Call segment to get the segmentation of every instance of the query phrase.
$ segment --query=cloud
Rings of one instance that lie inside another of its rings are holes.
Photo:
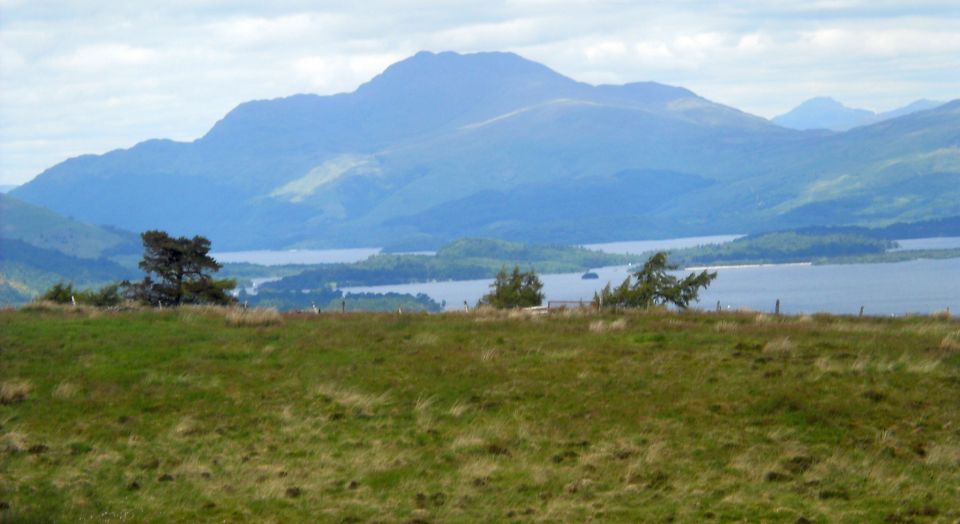
[[[953,1],[847,0],[749,0],[720,4],[706,0],[679,0],[663,3],[604,0],[464,0],[454,6],[438,0],[370,0],[363,2],[317,2],[309,0],[147,0],[140,2],[0,0],[0,183],[21,183],[57,162],[83,152],[98,153],[156,136],[187,140],[201,136],[228,111],[243,101],[309,92],[327,94],[352,90],[391,64],[422,49],[460,51],[511,50],[583,82],[612,83],[651,80],[688,87],[703,96],[765,116],[773,116],[812,96],[831,95],[864,108],[886,110],[918,98],[957,98],[960,81],[960,6]]]
[[[146,65],[155,61],[161,53],[151,49],[116,43],[111,44],[98,44],[81,47],[66,55],[54,58],[52,62],[53,67],[66,69],[81,70],[100,70],[108,68]]]

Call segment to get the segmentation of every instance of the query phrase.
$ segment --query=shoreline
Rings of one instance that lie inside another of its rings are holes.
[[[791,262],[789,263],[770,263],[748,264],[718,265],[692,266],[683,268],[684,271],[699,271],[713,269],[748,269],[753,268],[776,267],[801,266],[814,266],[813,262]]]

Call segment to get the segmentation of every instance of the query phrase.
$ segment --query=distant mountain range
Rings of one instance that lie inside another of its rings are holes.
[[[818,97],[806,101],[787,113],[773,118],[773,122],[784,127],[800,130],[806,130],[825,129],[835,131],[845,131],[857,127],[872,124],[940,106],[945,102],[921,99],[901,108],[886,112],[879,113],[863,109],[850,108],[829,97]]]
[[[217,249],[377,246],[434,247],[454,238],[479,236],[528,241],[573,243],[753,231],[813,225],[876,225],[960,215],[960,100],[843,133],[800,132],[703,98],[686,89],[651,82],[596,86],[580,83],[511,53],[423,53],[399,62],[353,92],[329,96],[304,95],[242,103],[193,143],[154,139],[125,150],[74,158],[52,167],[10,194],[87,222],[137,231],[157,228],[180,234],[209,236]]]

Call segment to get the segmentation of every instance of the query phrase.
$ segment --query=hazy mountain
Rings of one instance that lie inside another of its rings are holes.
[[[0,238],[23,241],[38,248],[54,250],[70,256],[82,258],[98,258],[108,254],[139,253],[142,249],[138,235],[124,231],[95,226],[67,218],[43,207],[25,202],[9,195],[0,194]]]
[[[943,102],[921,99],[901,108],[882,113],[878,113],[868,110],[848,107],[830,97],[818,97],[806,101],[787,113],[773,118],[772,122],[787,128],[801,130],[826,129],[834,131],[845,131],[856,127],[873,124],[889,119],[933,108],[943,104]]]
[[[0,194],[6,193],[18,187],[17,185],[0,185]]]
[[[686,89],[654,83],[594,86],[574,81],[543,66],[509,53],[420,53],[391,67],[352,93],[329,96],[302,95],[240,104],[194,143],[153,140],[102,155],[77,157],[52,167],[12,194],[83,220],[138,231],[157,227],[179,234],[210,236],[217,249],[268,247],[386,245],[396,243],[432,245],[466,235],[542,241],[575,242],[768,229],[773,225],[841,220],[853,223],[932,218],[956,214],[957,190],[948,186],[960,170],[956,152],[959,122],[955,104],[841,134],[802,133],[699,97]],[[897,199],[898,191],[915,196]]]
[[[111,255],[127,255],[142,252],[142,247],[138,237],[132,233],[85,224],[62,216],[45,208],[27,203],[7,195],[0,194],[0,304],[15,304],[27,301],[57,282],[71,282],[80,287],[92,286],[120,280],[137,278],[140,273],[106,258]]]
[[[878,113],[879,120],[885,120],[902,116],[921,111],[932,109],[944,104],[944,102],[925,99],[921,99],[911,103],[906,106],[886,112]]]

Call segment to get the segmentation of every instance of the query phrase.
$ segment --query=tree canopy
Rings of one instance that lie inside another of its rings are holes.
[[[187,303],[202,303],[225,304],[235,301],[227,292],[235,287],[235,281],[228,279],[215,280],[211,274],[219,270],[222,266],[208,254],[210,250],[210,241],[203,236],[185,237],[172,237],[164,231],[152,230],[141,234],[144,248],[144,256],[138,266],[148,274],[141,283],[129,286],[130,294],[134,298],[143,302],[155,305],[179,305]],[[154,274],[158,280],[153,280]]]
[[[504,267],[500,270],[491,286],[491,292],[481,298],[481,303],[491,305],[497,308],[533,307],[541,305],[544,295],[542,291],[543,284],[533,270],[521,273],[518,266],[515,266],[510,274]]]
[[[599,292],[594,295],[594,303],[599,307],[614,307],[643,308],[659,305],[672,304],[682,309],[687,308],[691,302],[697,302],[701,288],[705,290],[717,276],[716,272],[710,274],[705,270],[700,273],[691,273],[682,279],[670,274],[669,271],[678,270],[677,266],[668,265],[668,252],[657,252],[646,261],[643,266],[616,288],[612,288],[609,283]]]

